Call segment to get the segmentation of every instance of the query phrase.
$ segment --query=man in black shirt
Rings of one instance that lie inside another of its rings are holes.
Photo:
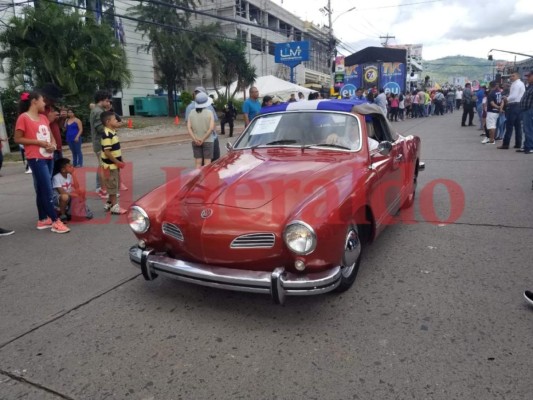
[[[461,126],[465,126],[467,115],[469,116],[469,122],[468,126],[473,126],[474,110],[475,105],[475,101],[473,97],[473,93],[471,89],[471,84],[467,83],[463,92],[462,102],[463,104],[463,113],[461,121]]]
[[[502,95],[499,84],[496,82],[491,82],[491,90],[488,96],[487,101],[487,111],[486,124],[489,131],[489,138],[485,138],[482,142],[484,144],[494,144],[495,133],[497,125],[498,118],[503,109]]]

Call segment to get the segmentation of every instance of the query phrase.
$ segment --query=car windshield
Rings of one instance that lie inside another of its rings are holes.
[[[244,134],[234,145],[234,149],[276,146],[299,147],[319,147],[344,150],[355,151],[360,149],[361,139],[359,122],[355,115],[345,113],[327,112],[319,112],[315,110],[307,112],[289,112],[268,114],[260,116],[253,121]]]

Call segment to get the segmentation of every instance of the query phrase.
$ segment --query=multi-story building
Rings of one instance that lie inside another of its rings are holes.
[[[276,4],[269,0],[201,0],[198,10],[205,13],[193,15],[192,20],[194,24],[220,22],[221,26],[221,33],[230,38],[240,38],[246,45],[248,60],[255,67],[257,76],[274,75],[285,80],[289,80],[289,69],[281,64],[275,64],[275,44],[293,41],[309,41],[310,56],[308,61],[295,68],[295,83],[302,85],[307,84],[316,84],[329,86],[331,78],[330,62],[331,58],[328,54],[331,49],[329,43],[330,38],[328,29],[302,20]],[[191,82],[191,86],[200,82],[210,87],[209,72],[206,68],[201,76],[197,77]],[[204,14],[212,14],[213,17]]]

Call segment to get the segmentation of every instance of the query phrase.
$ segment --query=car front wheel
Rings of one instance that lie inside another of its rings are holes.
[[[341,277],[341,281],[336,290],[338,292],[343,292],[350,288],[355,281],[359,268],[362,251],[362,246],[361,239],[359,235],[358,227],[355,225],[351,225],[347,230],[344,242],[343,254],[342,254]]]

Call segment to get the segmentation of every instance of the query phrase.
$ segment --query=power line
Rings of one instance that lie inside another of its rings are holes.
[[[358,10],[363,11],[368,10],[372,10],[390,8],[401,7],[415,5],[427,4],[434,3],[442,2],[445,0],[428,0],[430,1],[425,1],[409,3],[385,6],[374,7],[364,8],[358,8]]]

